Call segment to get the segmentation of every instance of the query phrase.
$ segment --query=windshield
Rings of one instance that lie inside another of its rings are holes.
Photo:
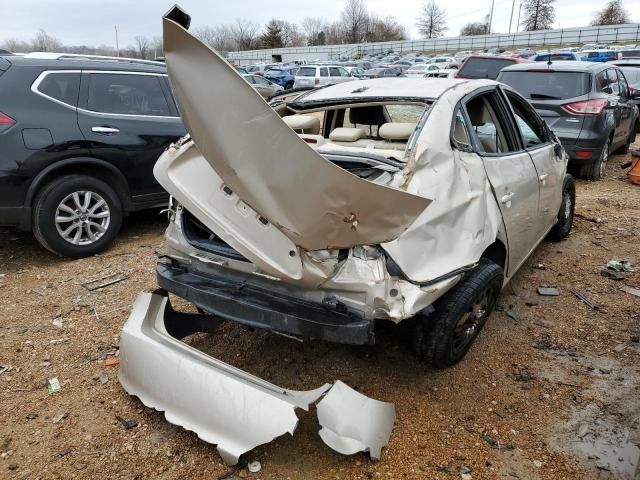
[[[506,71],[501,73],[499,81],[509,85],[526,98],[542,100],[549,99],[564,99],[576,97],[587,94],[590,88],[589,74],[584,72],[571,72],[553,71]]]
[[[575,58],[573,54],[567,53],[557,53],[559,54],[541,55],[536,56],[534,60],[538,62],[541,61],[557,61],[574,60]]]
[[[470,57],[459,72],[458,77],[469,78],[496,79],[501,69],[507,66],[513,65],[514,61],[505,59],[477,57]]]
[[[414,65],[416,66],[412,66],[408,71],[422,71],[426,69],[427,67],[424,65]]]

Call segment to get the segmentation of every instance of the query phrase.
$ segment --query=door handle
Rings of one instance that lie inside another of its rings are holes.
[[[92,132],[105,135],[109,135],[113,134],[121,132],[120,131],[120,130],[116,128],[105,126],[95,126],[91,128]]]
[[[546,173],[544,173],[540,175],[539,178],[540,183],[544,185],[546,182],[546,178],[547,180],[548,174]]]
[[[506,194],[501,197],[501,203],[505,204],[509,203],[515,194],[514,192],[511,192]]]

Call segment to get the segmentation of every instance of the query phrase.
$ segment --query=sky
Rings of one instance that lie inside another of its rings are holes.
[[[10,38],[28,41],[41,28],[67,45],[115,45],[114,26],[118,27],[120,48],[134,44],[134,36],[141,35],[151,37],[161,35],[161,16],[177,1],[192,17],[192,28],[223,23],[231,23],[237,18],[245,18],[263,26],[271,17],[298,23],[307,16],[323,18],[328,21],[339,19],[345,0],[238,0],[230,1],[208,0],[0,0],[0,44]],[[448,30],[446,36],[457,36],[462,26],[468,22],[481,20],[490,10],[492,0],[435,0],[439,5],[447,10]],[[393,16],[408,28],[411,38],[420,38],[415,25],[421,4],[420,0],[367,0],[369,11],[380,17]],[[556,0],[556,29],[588,25],[594,14],[605,2],[601,0]],[[509,32],[509,22],[513,0],[495,0],[492,31]],[[623,0],[623,4],[634,22],[640,22],[640,0]],[[514,32],[518,10],[519,0],[515,0],[513,27]]]

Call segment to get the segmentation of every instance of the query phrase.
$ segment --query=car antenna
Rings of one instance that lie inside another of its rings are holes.
[[[551,55],[549,52],[548,57],[547,65],[550,66],[552,65]]]

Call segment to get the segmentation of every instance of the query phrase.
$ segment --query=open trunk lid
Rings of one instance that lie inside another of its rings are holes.
[[[383,243],[397,238],[430,203],[428,199],[359,178],[327,160],[308,146],[236,72],[223,58],[188,32],[190,17],[177,6],[163,18],[164,52],[170,79],[183,120],[199,152],[206,162],[198,162],[201,173],[207,164],[242,203],[258,214],[259,220],[273,225],[296,246],[308,250],[332,248],[346,248],[357,245]],[[167,172],[175,159],[167,158],[167,151],[157,164],[154,172],[162,186],[183,203],[197,205],[192,214],[219,235],[233,236],[245,245],[242,253],[252,260],[265,253],[260,243],[264,243],[254,229],[242,238],[233,233],[233,219],[230,212],[222,212],[207,189],[191,189],[184,175],[197,176],[197,170],[180,168]],[[227,232],[217,231],[224,222]],[[283,253],[295,259],[295,251]],[[297,269],[288,268],[289,277]]]

